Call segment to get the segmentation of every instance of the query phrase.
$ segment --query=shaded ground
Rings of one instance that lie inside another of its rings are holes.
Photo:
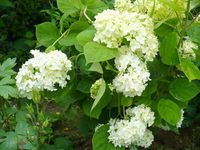
[[[193,126],[193,127],[181,129],[180,131],[180,135],[178,135],[172,132],[160,130],[156,133],[155,138],[155,140],[153,144],[149,149],[156,150],[193,150],[200,150],[200,124],[197,124]]]

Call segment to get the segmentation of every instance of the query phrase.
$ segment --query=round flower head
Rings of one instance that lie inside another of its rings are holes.
[[[150,79],[150,74],[146,67],[146,65],[142,62],[140,62],[139,66],[129,67],[127,68],[125,72],[122,72],[117,75],[113,81],[113,85],[114,89],[116,89],[117,92],[122,93],[127,97],[131,97],[140,96],[145,89],[147,85],[147,81],[151,80]]]
[[[137,12],[143,13],[147,13],[148,15],[152,15],[153,19],[158,20],[156,21],[161,20],[175,18],[179,17],[183,17],[184,15],[185,10],[186,6],[185,0],[135,0],[134,4],[134,8],[133,10]]]
[[[109,135],[108,137],[109,141],[113,143],[115,147],[119,146],[120,147],[128,147],[132,144],[135,139],[142,138],[143,134],[144,135],[146,128],[146,127],[141,121],[137,120],[130,120],[132,121],[127,120],[111,119],[109,122],[109,124],[110,126],[108,131]]]
[[[61,88],[65,87],[67,83],[66,79],[70,80],[70,76],[66,74],[71,69],[72,65],[65,54],[60,51],[56,50],[49,53],[45,53],[41,52],[38,50],[31,50],[31,55],[32,53],[34,57],[25,62],[19,70],[19,71],[16,77],[16,84],[19,90],[21,97],[27,97],[28,99],[32,99],[32,93],[34,90],[39,91],[47,90],[52,91],[54,91],[58,89],[54,86],[58,84]]]
[[[93,40],[97,42],[106,44],[107,47],[112,48],[119,48],[121,44],[122,46],[123,44],[123,40],[126,40],[128,43],[127,47],[128,46],[132,52],[140,57],[146,61],[152,61],[153,59],[156,55],[158,51],[158,41],[155,35],[154,34],[154,25],[152,19],[147,15],[140,14],[135,12],[132,13],[128,12],[120,12],[116,10],[106,10],[99,14],[95,17],[96,19],[94,23],[94,27],[96,28],[96,32],[95,36]]]
[[[101,86],[101,85],[105,82],[102,78],[98,80],[91,86],[90,90],[91,98],[95,99],[97,95],[98,91]]]
[[[150,146],[154,138],[152,132],[146,128],[154,123],[154,113],[152,112],[151,111],[149,107],[145,107],[144,105],[140,105],[131,109],[128,109],[126,110],[128,117],[125,117],[125,119],[110,119],[109,124],[109,129],[108,131],[109,135],[108,137],[109,141],[113,143],[115,147],[119,146],[120,147],[130,147],[131,145],[135,145],[147,148],[148,147]]]
[[[179,52],[181,56],[181,57],[186,58],[190,60],[195,60],[196,59],[196,55],[194,51],[195,50],[199,49],[198,48],[198,45],[194,43],[188,38],[187,39],[183,41],[183,45],[182,46],[179,50]]]

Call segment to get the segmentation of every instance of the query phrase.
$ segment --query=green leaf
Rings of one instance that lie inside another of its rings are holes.
[[[19,135],[23,135],[26,136],[27,134],[27,129],[28,125],[25,121],[21,121],[19,122],[18,122],[15,129],[15,133]]]
[[[0,81],[0,86],[10,84],[15,84],[15,80],[10,78],[10,76],[8,76],[6,77],[1,80]]]
[[[89,24],[87,21],[77,21],[72,24],[71,25],[69,29],[70,29],[70,32],[74,32],[77,33],[81,32],[91,26]]]
[[[94,36],[96,31],[94,30],[89,29],[85,30],[79,33],[77,37],[76,38],[80,45],[83,46],[87,43],[93,41]]]
[[[173,32],[168,34],[167,34],[161,43],[160,50],[159,50],[162,62],[167,65],[175,65],[179,64],[179,59],[177,49],[177,36],[175,32]]]
[[[89,116],[90,117],[91,116],[90,112],[93,102],[90,98],[89,100],[87,100],[83,101],[82,105],[82,109],[85,115]],[[98,115],[100,115],[101,112],[99,111]]]
[[[94,134],[92,140],[92,146],[93,150],[125,150],[125,148],[124,147],[118,148],[120,147],[114,147],[114,145],[113,144],[109,142],[108,138],[109,134],[108,132],[109,126],[107,125],[102,125]]]
[[[39,43],[40,44],[46,47],[51,46],[49,45],[53,44],[54,41],[59,38],[59,32],[55,24],[54,24],[50,22],[45,22],[43,23],[42,23],[38,25],[36,25],[36,37]]]
[[[187,30],[187,35],[189,35],[189,36],[192,41],[200,44],[200,35],[199,37],[200,33],[200,23],[193,23]]]
[[[177,104],[172,101],[168,99],[160,99],[158,105],[158,111],[160,115],[165,121],[174,126],[174,124],[175,126],[180,119],[181,117],[181,110]]]
[[[197,79],[200,79],[200,71],[196,65],[195,65],[190,61],[184,58],[182,58],[180,64],[180,68],[184,73],[189,80],[189,81]]]
[[[177,22],[178,22],[177,19],[169,19],[171,20],[166,19],[164,20],[162,20],[156,24],[155,25],[155,31],[156,35],[160,36],[161,37],[165,37],[168,33],[172,33],[174,30],[173,26],[176,26]]]
[[[90,78],[84,78],[81,80],[80,81],[77,86],[77,90],[83,93],[90,93],[90,88],[92,85],[94,81]]]
[[[100,115],[100,113],[104,107],[106,107],[111,100],[111,97],[109,87],[106,85],[105,80],[100,87],[97,93],[96,99],[95,100],[93,104],[90,113],[91,111],[91,116],[92,116],[98,119]]]
[[[0,145],[0,149],[3,150],[17,150],[17,143],[18,141],[17,136],[15,132],[7,132],[6,135],[5,141]]]
[[[14,72],[12,69],[16,64],[16,58],[10,59],[12,58],[9,58],[3,62],[0,66],[0,77],[4,77],[11,76],[15,74],[15,70]]]
[[[100,0],[82,0],[82,3],[86,5],[87,7],[87,12],[85,13],[91,14],[93,16],[101,12],[106,9],[108,9],[108,7],[105,3]]]
[[[198,0],[192,0],[190,3],[190,10],[196,8],[200,6],[200,1]]]
[[[0,85],[0,96],[1,96],[6,99],[10,98],[11,97],[17,97],[18,96],[18,92],[16,88],[9,85]]]
[[[8,0],[0,0],[0,7],[5,7],[3,8],[10,7],[14,8],[14,4]]]
[[[70,34],[63,37],[59,42],[60,45],[63,46],[72,46],[76,43],[76,39],[77,33],[70,33]]]
[[[142,96],[148,96],[152,94],[157,91],[157,88],[158,84],[156,80],[151,80],[148,84],[145,90],[143,91]]]
[[[45,49],[45,52],[48,53],[52,51],[56,50],[55,46],[50,45],[50,46]]]
[[[21,110],[17,112],[16,115],[16,122],[18,123],[22,122],[26,122],[26,116],[27,112],[22,110]]]
[[[64,13],[71,14],[75,13],[79,11],[80,11],[80,10],[82,6],[81,2],[79,1],[81,0],[57,0],[57,5],[59,10]]]
[[[69,138],[65,137],[59,137],[55,139],[55,143],[56,149],[61,150],[73,150],[73,146],[71,140],[70,142]]]
[[[100,63],[93,63],[89,69],[89,71],[92,71],[97,72],[101,74],[103,74],[103,69]]]
[[[121,104],[126,107],[128,107],[132,105],[133,101],[134,100],[130,97],[125,97],[124,95],[121,99]]]
[[[172,83],[171,81],[170,88],[170,94],[176,99],[183,102],[186,102],[190,100],[196,96],[200,91],[199,87],[193,82],[189,82],[187,79],[177,78],[179,79],[175,79]]]
[[[91,42],[87,43],[84,47],[84,54],[86,58],[86,62],[88,63],[95,62],[99,62],[109,60],[117,56],[118,54],[118,50],[116,49],[108,48],[105,46],[94,42]]]

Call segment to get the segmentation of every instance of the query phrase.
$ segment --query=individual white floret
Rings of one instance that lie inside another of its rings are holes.
[[[49,53],[45,53],[41,52],[38,50],[31,50],[31,55],[32,53],[34,57],[25,62],[19,70],[19,71],[16,77],[16,84],[20,93],[21,97],[27,97],[28,99],[32,99],[32,93],[34,90],[38,91],[49,90],[49,91],[53,91],[57,90],[56,85],[58,85],[62,88],[66,86],[67,82],[66,80],[70,80],[70,76],[67,74],[69,70],[71,70],[72,65],[70,60],[68,60],[67,56],[63,53],[60,51],[56,50]]]

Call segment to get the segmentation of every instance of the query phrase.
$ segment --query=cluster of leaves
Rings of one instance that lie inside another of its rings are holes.
[[[122,108],[140,104],[145,104],[151,107],[156,114],[156,121],[154,125],[158,126],[162,124],[169,126],[172,130],[176,131],[178,130],[174,127],[181,117],[181,110],[187,107],[189,101],[197,96],[200,91],[198,80],[200,79],[200,72],[198,68],[199,58],[198,57],[195,62],[179,57],[178,50],[182,42],[184,36],[189,36],[192,41],[200,45],[200,40],[198,34],[200,30],[200,23],[193,23],[192,19],[184,20],[173,19],[165,21],[159,22],[155,25],[155,32],[158,37],[160,42],[159,55],[153,62],[148,64],[148,67],[151,73],[151,79],[146,89],[140,97],[133,98],[126,98],[121,95],[112,94],[107,84],[112,82],[113,77],[116,75],[112,59],[116,57],[118,53],[116,49],[107,48],[106,46],[93,42],[95,31],[91,23],[97,13],[109,7],[99,0],[95,1],[91,0],[83,0],[69,1],[57,0],[57,4],[58,8],[63,14],[59,22],[45,22],[36,26],[36,36],[40,45],[46,47],[46,51],[57,49],[67,52],[74,64],[75,71],[73,79],[71,80],[73,88],[70,90],[75,96],[76,101],[82,109],[86,116],[98,119],[98,123],[104,123],[108,121],[109,117],[113,116],[115,117],[121,113]],[[106,144],[107,131],[107,127],[104,126],[95,133],[93,141],[93,148],[98,150],[107,148],[116,149],[110,143]],[[90,88],[93,82],[102,76],[105,81],[100,87],[95,100],[91,100],[89,93]],[[193,3],[191,10],[195,10],[200,5],[197,3]],[[101,147],[101,142],[104,143],[105,147]],[[199,51],[196,51],[197,56],[199,56]],[[190,15],[188,16],[192,18],[194,16]],[[64,89],[63,93],[67,93]],[[70,100],[65,96],[66,100]]]

